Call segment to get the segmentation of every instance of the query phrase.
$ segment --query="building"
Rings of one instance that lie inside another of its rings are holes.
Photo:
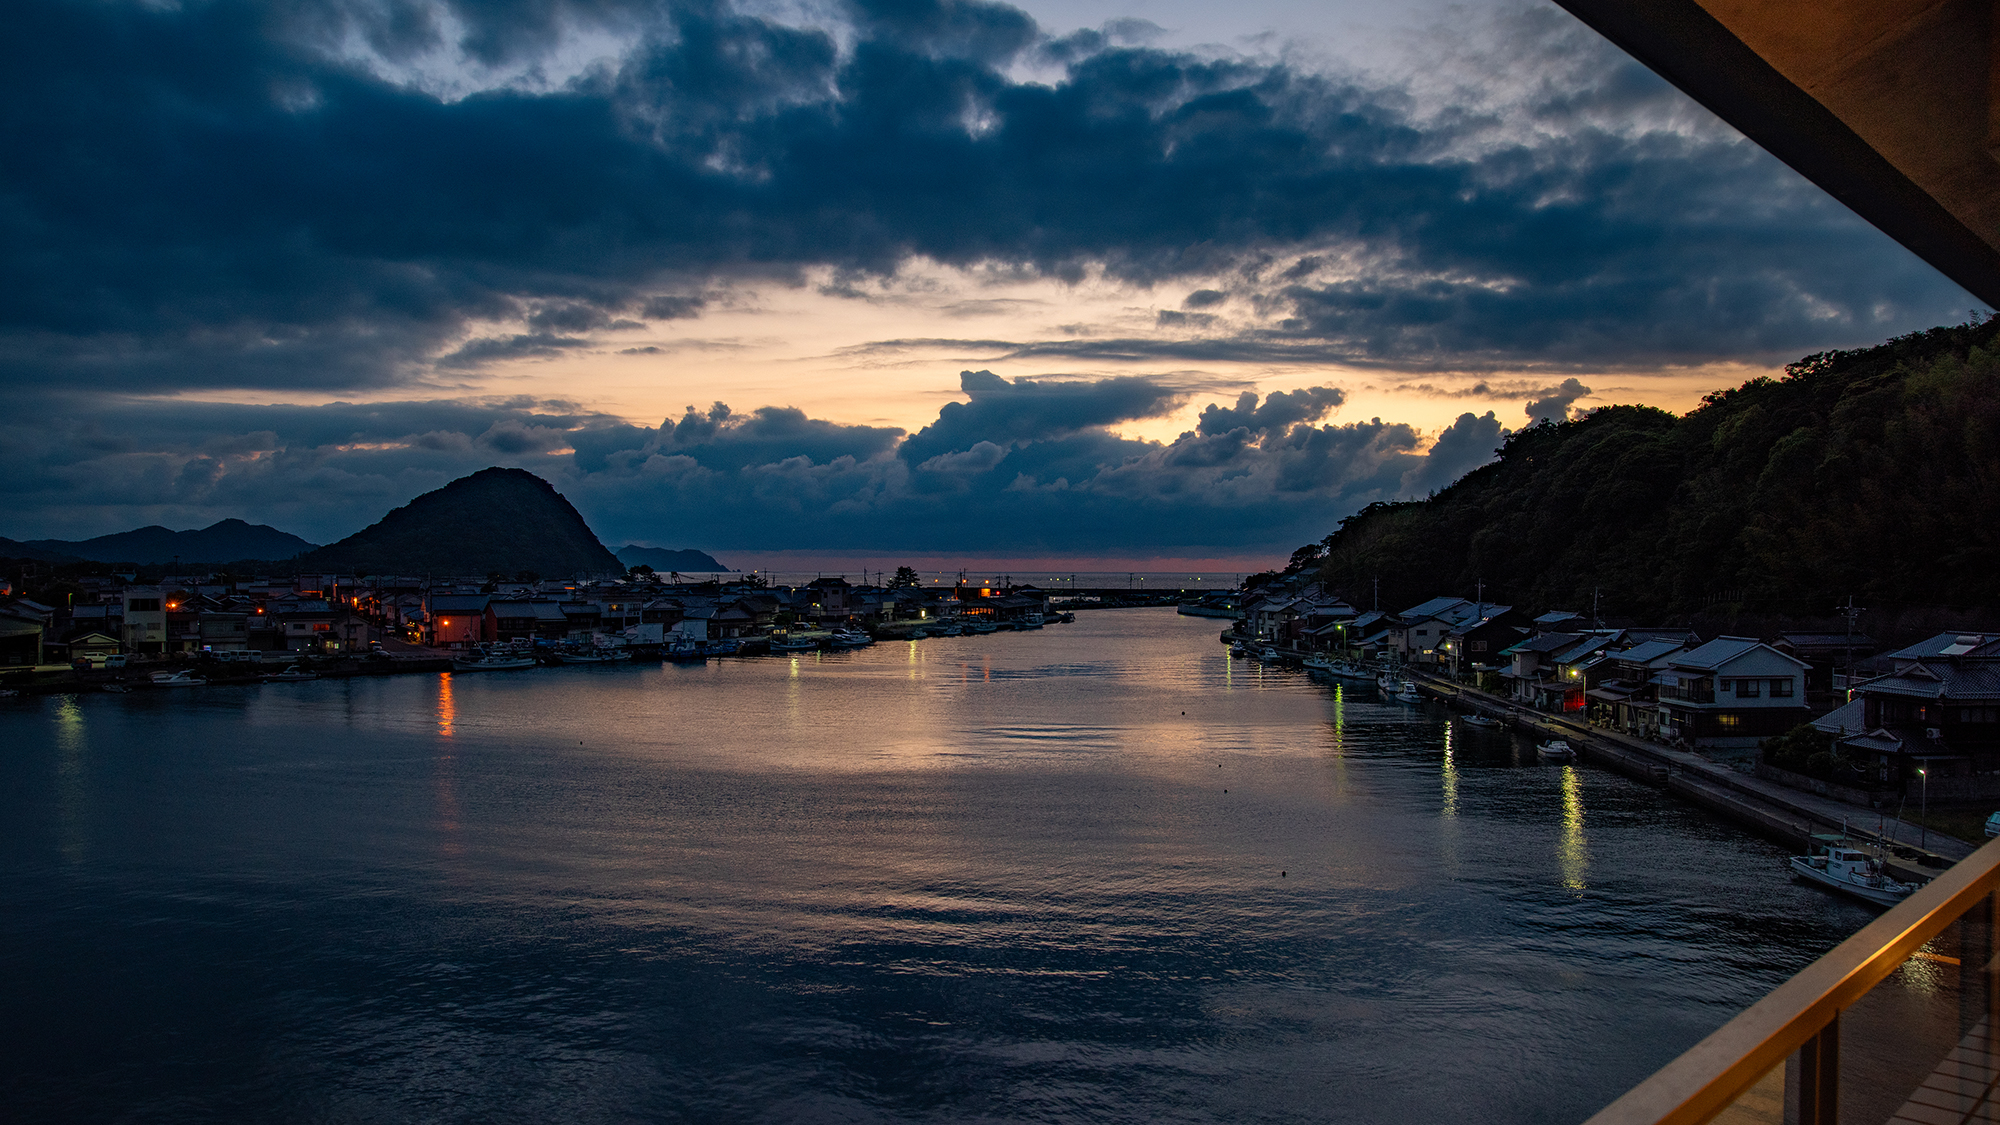
[[[1895,671],[1855,684],[1852,701],[1815,724],[1835,735],[1839,747],[1880,782],[1909,784],[1921,776],[1933,796],[1987,796],[1994,783],[1979,784],[1983,776],[2000,773],[2000,635],[1947,633],[1886,655]]]
[[[1661,735],[1720,750],[1753,748],[1766,738],[1783,734],[1809,719],[1802,686],[1809,665],[1753,638],[1722,637],[1668,658],[1664,669],[1656,676]]]

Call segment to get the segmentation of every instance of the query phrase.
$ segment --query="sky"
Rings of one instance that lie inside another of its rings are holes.
[[[1964,320],[1977,301],[1553,6],[1533,3],[1077,2],[518,0],[16,0],[0,55],[0,378],[11,409],[0,417],[0,536],[79,538],[155,523],[184,529],[235,516],[329,543],[453,478],[493,464],[521,466],[554,482],[608,543],[706,549],[738,567],[770,560],[1030,560],[1082,569],[1249,569],[1281,560],[1369,502],[1423,497],[1490,459],[1510,431],[1618,402],[1676,410],[1810,353]]]

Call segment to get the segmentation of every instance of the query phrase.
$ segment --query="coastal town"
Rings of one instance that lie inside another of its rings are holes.
[[[467,577],[462,582],[378,575],[307,574],[241,579],[223,575],[182,575],[141,582],[133,574],[66,577],[62,597],[39,601],[6,587],[0,599],[0,681],[10,688],[48,691],[252,679],[289,667],[322,675],[487,668],[496,653],[531,663],[585,663],[635,659],[672,660],[848,648],[875,642],[1034,629],[1074,618],[1051,605],[1049,592],[1031,585],[919,585],[913,576],[883,584],[850,583],[844,576],[825,576],[798,586],[775,586],[754,575],[726,575],[695,582],[637,567],[624,578],[563,581]]]
[[[1749,819],[1771,834],[1804,838],[1852,819],[1874,827],[1880,817],[1955,805],[1982,808],[2000,799],[2000,633],[1950,629],[1904,645],[1884,646],[1861,632],[1786,632],[1771,636],[1701,635],[1684,627],[1614,625],[1568,609],[1530,611],[1478,598],[1439,596],[1397,611],[1362,610],[1305,576],[1294,576],[1243,595],[1209,597],[1184,606],[1182,612],[1238,618],[1221,636],[1249,660],[1298,665],[1326,681],[1381,682],[1385,696],[1406,688],[1453,703],[1470,714],[1562,738],[1609,766]]]

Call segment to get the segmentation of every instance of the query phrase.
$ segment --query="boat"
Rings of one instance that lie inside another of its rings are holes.
[[[293,664],[278,672],[265,674],[260,678],[268,682],[298,682],[319,679],[317,673],[312,672],[297,664]]]
[[[129,693],[130,689],[128,686],[118,683],[109,683],[102,685],[102,691],[122,694]]]
[[[1315,653],[1307,656],[1302,660],[1302,666],[1309,674],[1321,676],[1331,676],[1333,672],[1333,662],[1323,654]]]
[[[454,658],[452,662],[454,671],[465,672],[508,670],[531,668],[537,664],[535,658],[531,653],[510,649],[493,648],[480,651],[465,658]]]
[[[1814,836],[1819,848],[1817,854],[1791,857],[1789,863],[1795,875],[1821,886],[1844,893],[1882,907],[1895,906],[1919,888],[1916,884],[1904,883],[1887,875],[1880,858],[1848,843],[1843,836]]]
[[[953,637],[960,636],[963,631],[960,625],[951,623],[933,626],[929,630],[930,635],[942,637]]]
[[[184,670],[173,672],[158,672],[151,674],[151,686],[163,688],[201,686],[207,683],[206,679],[194,676],[191,671]]]
[[[629,659],[624,653],[604,648],[574,649],[558,650],[551,654],[554,660],[562,664],[604,664]]]
[[[1030,612],[1022,617],[1017,623],[1016,628],[1022,630],[1042,629],[1046,622],[1044,615],[1038,612]]]
[[[1230,655],[1240,657],[1246,657],[1250,654],[1248,648],[1242,641],[1235,641],[1230,644]]]
[[[1398,689],[1398,680],[1389,670],[1385,669],[1376,674],[1375,681],[1378,688],[1385,695],[1393,694]]]
[[[1397,700],[1406,703],[1414,704],[1423,702],[1424,698],[1419,691],[1414,681],[1405,680],[1400,682],[1394,695]]]
[[[795,637],[785,634],[772,634],[769,644],[771,652],[798,652],[811,651],[819,648],[816,640]]]
[[[975,634],[990,634],[997,631],[999,625],[991,621],[975,621],[964,625],[965,630]]]
[[[1565,740],[1555,739],[1542,742],[1536,746],[1537,757],[1543,761],[1558,762],[1573,762],[1576,757],[1575,749]]]
[[[1984,829],[1985,835],[1989,838],[2000,836],[2000,812],[1995,812],[1986,820]]]
[[[1265,645],[1256,652],[1256,659],[1266,663],[1275,663],[1283,660],[1283,655],[1273,646]]]
[[[856,648],[865,647],[876,643],[873,638],[865,633],[849,628],[834,629],[830,636],[831,644],[839,648]]]
[[[1330,666],[1329,672],[1334,678],[1351,681],[1366,682],[1374,679],[1374,673],[1365,668],[1350,662],[1342,661],[1333,661]]]
[[[1472,713],[1462,717],[1462,722],[1468,726],[1484,729],[1496,729],[1504,726],[1500,721],[1490,716],[1479,713]]]

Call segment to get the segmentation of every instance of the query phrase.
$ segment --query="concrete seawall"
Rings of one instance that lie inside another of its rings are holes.
[[[1906,862],[1891,864],[1902,878],[1924,880],[1975,850],[1971,844],[1931,831],[1926,849],[1917,849],[1905,835],[1916,832],[1910,826],[1878,836],[1869,823],[1884,820],[1877,810],[1794,789],[1729,768],[1688,751],[1666,747],[1525,708],[1497,696],[1442,679],[1405,671],[1424,691],[1461,707],[1503,720],[1515,728],[1561,738],[1577,747],[1582,759],[1670,793],[1784,845],[1804,850],[1813,835],[1846,830],[1852,835],[1890,844]]]

